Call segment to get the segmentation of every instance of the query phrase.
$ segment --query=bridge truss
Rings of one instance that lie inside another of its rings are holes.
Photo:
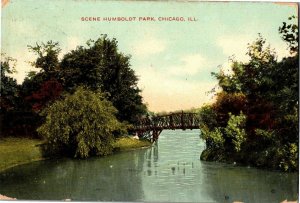
[[[200,123],[200,121],[199,114],[194,113],[190,113],[180,112],[178,113],[172,113],[164,115],[160,115],[151,117],[146,117],[139,120],[138,124],[134,126],[133,131],[141,138],[145,138],[150,140],[154,142],[155,141],[157,140],[162,130],[167,129],[175,130],[176,129],[180,129],[184,130],[189,129],[199,129]]]

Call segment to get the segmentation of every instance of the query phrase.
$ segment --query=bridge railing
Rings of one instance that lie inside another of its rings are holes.
[[[170,114],[151,117],[147,117],[140,120],[140,121],[134,128],[137,130],[145,130],[143,131],[152,130],[175,129],[194,129],[199,127],[200,123],[200,119],[198,114],[194,113],[174,113]]]

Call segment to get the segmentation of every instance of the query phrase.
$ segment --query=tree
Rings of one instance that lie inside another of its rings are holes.
[[[142,102],[142,98],[140,95],[141,90],[137,86],[138,79],[134,71],[130,66],[130,57],[118,51],[118,45],[116,39],[109,39],[106,35],[102,35],[97,41],[89,40],[86,47],[81,46],[67,54],[63,58],[60,64],[60,78],[63,82],[64,88],[69,91],[81,85],[84,85],[88,87],[92,90],[96,90],[100,88],[102,91],[108,93],[108,98],[118,110],[117,118],[123,121],[127,121],[131,123],[136,122],[137,118],[146,113],[146,107]]]
[[[0,85],[1,89],[1,104],[0,106],[1,112],[5,112],[17,108],[17,104],[19,89],[19,87],[15,79],[9,75],[16,72],[15,67],[16,60],[10,57],[8,57],[3,54],[1,54],[1,81]]]
[[[59,43],[57,42],[49,41],[46,43],[40,43],[42,44],[37,43],[35,44],[37,45],[33,46],[28,45],[29,51],[30,51],[36,54],[38,57],[35,62],[32,62],[32,65],[37,68],[44,72],[49,73],[47,74],[55,72],[58,68],[59,67],[59,63],[58,56],[61,50],[59,47]]]
[[[42,92],[41,87],[45,82],[54,80],[63,85],[64,90],[71,93],[78,87],[82,85],[88,87],[92,90],[96,90],[100,89],[103,92],[107,93],[107,97],[118,110],[117,118],[122,121],[126,121],[130,123],[136,122],[138,118],[146,113],[146,107],[142,102],[141,91],[137,86],[138,79],[134,71],[130,66],[130,57],[118,51],[118,42],[114,39],[109,39],[106,35],[102,35],[97,41],[89,40],[86,47],[80,46],[63,56],[63,60],[59,61],[58,56],[61,50],[57,42],[49,41],[46,43],[38,43],[34,46],[28,46],[30,51],[34,52],[38,56],[35,62],[31,64],[40,70],[36,73],[32,73],[26,77],[22,87],[22,96],[28,98],[32,98],[36,96],[36,92]]]
[[[30,64],[35,67],[38,71],[30,71],[22,83],[21,92],[22,97],[27,101],[32,109],[38,110],[51,100],[57,98],[62,91],[62,87],[61,82],[58,77],[59,71],[59,61],[58,56],[61,50],[58,42],[49,41],[46,43],[38,43],[34,46],[28,45],[28,50],[32,52],[37,55],[37,59]],[[56,88],[54,89],[46,88],[52,86],[55,82]]]
[[[217,114],[213,107],[210,105],[205,105],[201,107],[199,111],[199,116],[201,120],[201,124],[200,128],[202,129],[203,128],[201,127],[206,128],[209,130],[213,130],[218,123],[217,122]]]
[[[232,60],[232,69],[233,73],[228,75],[221,71],[218,73],[213,73],[211,74],[219,80],[219,85],[224,92],[231,93],[242,93],[246,95],[248,99],[255,98],[259,99],[264,98],[274,84],[275,84],[270,75],[274,70],[276,63],[277,57],[275,51],[271,49],[269,45],[266,45],[266,40],[259,34],[258,38],[252,43],[248,45],[248,50],[247,54],[250,58],[250,61],[246,63],[242,63],[237,61]]]
[[[63,90],[62,85],[55,79],[51,79],[42,83],[40,88],[38,91],[34,92],[29,96],[28,96],[24,99],[31,104],[32,108],[32,110],[36,111],[40,111],[43,108],[48,104],[53,101],[54,101],[59,98]]]
[[[282,27],[279,28],[279,32],[284,40],[289,44],[290,51],[292,55],[284,58],[278,62],[275,51],[266,45],[266,40],[260,35],[253,43],[249,44],[247,53],[250,58],[249,62],[244,63],[232,60],[232,74],[226,74],[222,71],[211,74],[216,77],[222,90],[217,96],[216,102],[211,106],[215,116],[205,120],[202,125],[204,138],[208,149],[200,156],[206,160],[230,160],[237,161],[249,164],[287,171],[297,170],[298,166],[298,148],[299,120],[298,116],[299,110],[299,83],[298,30],[297,24],[288,24],[284,22]],[[244,115],[238,115],[238,111],[242,111]],[[213,122],[216,126],[210,126]],[[292,16],[289,20],[293,20]]]
[[[298,53],[298,46],[299,40],[298,25],[294,22],[295,23],[291,22],[292,23],[288,24],[285,22],[282,23],[284,24],[280,27],[279,28],[279,32],[281,35],[282,39],[288,43],[290,49],[290,53]],[[292,16],[288,18],[289,22],[297,18],[294,16]]]
[[[201,160],[226,160],[231,159],[234,157],[239,157],[241,153],[239,153],[243,150],[242,145],[247,141],[247,136],[245,128],[246,121],[246,117],[241,111],[240,114],[236,116],[230,113],[229,114],[229,118],[226,125],[224,127],[216,126],[213,128],[208,128],[206,124],[202,124],[201,129],[201,138],[205,140],[206,144],[206,148],[201,156]],[[203,108],[206,109],[206,107]]]
[[[50,106],[43,110],[42,115],[46,117],[45,123],[36,131],[47,140],[47,149],[53,152],[66,153],[74,157],[85,158],[94,155],[106,155],[112,153],[113,132],[122,128],[122,126],[115,117],[117,110],[112,106],[111,102],[107,101],[104,94],[98,91],[92,91],[82,87],[78,87],[73,94],[67,94],[63,100],[57,100]]]
[[[248,104],[246,96],[242,93],[229,93],[225,91],[224,91],[217,94],[217,98],[215,102],[212,106],[212,108],[214,111],[216,115],[216,121],[219,125],[223,127],[226,126],[230,116],[229,116],[228,112],[234,115],[239,115],[241,111],[246,112],[248,108]]]

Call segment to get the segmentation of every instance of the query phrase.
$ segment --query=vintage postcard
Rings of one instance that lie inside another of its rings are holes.
[[[1,19],[1,77],[0,130],[0,202],[6,200],[133,202],[235,202],[254,203],[299,202],[299,39],[298,23],[299,4],[291,2],[178,1],[74,0],[2,0]]]

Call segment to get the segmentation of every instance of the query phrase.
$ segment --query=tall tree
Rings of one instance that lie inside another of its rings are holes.
[[[28,46],[29,50],[30,51],[37,55],[37,57],[35,61],[30,64],[38,70],[36,71],[30,71],[22,84],[21,93],[23,97],[31,107],[34,111],[39,110],[46,105],[49,101],[53,101],[59,96],[62,91],[61,83],[58,79],[59,67],[59,61],[58,56],[61,50],[59,46],[58,42],[49,41],[46,43],[38,43],[34,46]]]
[[[251,61],[244,63],[233,60],[232,70],[232,74],[226,74],[221,71],[212,74],[218,79],[222,92],[217,95],[217,99],[211,108],[214,112],[209,114],[204,121],[203,134],[207,144],[210,148],[203,153],[202,158],[214,160],[220,159],[230,160],[233,158],[238,161],[250,164],[284,170],[296,170],[298,167],[298,146],[299,120],[298,116],[299,110],[299,80],[298,76],[299,72],[298,41],[298,26],[294,23],[289,24],[285,22],[279,29],[282,39],[286,41],[289,46],[291,55],[278,62],[276,54],[270,47],[266,45],[266,41],[260,34],[256,41],[249,45],[247,53]],[[235,121],[239,120],[237,116],[240,110],[245,116],[245,125],[241,126],[237,126]],[[239,150],[234,152],[230,144],[238,139],[242,138],[238,146]],[[237,132],[238,137],[233,138],[229,136],[233,132]],[[216,123],[213,128],[210,123]],[[227,127],[232,130],[226,130]],[[292,16],[289,20],[293,20]]]
[[[36,45],[34,46],[28,45],[29,51],[30,51],[36,54],[38,57],[35,62],[32,62],[32,65],[37,68],[40,69],[41,72],[45,72],[49,74],[54,72],[58,69],[59,65],[59,61],[58,56],[61,50],[59,47],[59,43],[57,42],[49,41],[46,43],[40,43],[42,44],[36,43]]]
[[[123,121],[127,121],[131,123],[135,122],[139,116],[145,113],[146,109],[145,105],[142,102],[142,98],[140,95],[141,90],[137,86],[138,79],[134,71],[130,66],[130,57],[118,51],[118,43],[116,39],[109,39],[105,34],[95,41],[89,40],[86,47],[81,46],[67,54],[63,58],[60,64],[60,77],[63,82],[65,89],[71,90],[80,85],[84,85],[93,90],[101,89],[102,91],[107,93],[108,98],[118,110],[117,118]]]

